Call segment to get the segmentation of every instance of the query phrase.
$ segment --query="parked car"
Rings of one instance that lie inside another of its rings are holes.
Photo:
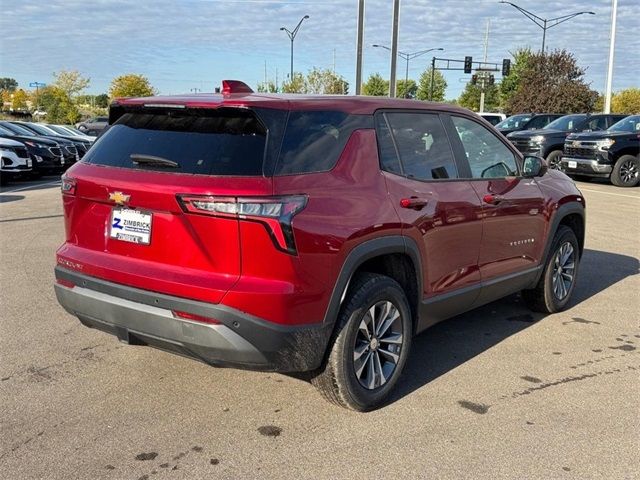
[[[567,137],[564,146],[564,151],[561,163],[561,169],[570,176],[580,179],[587,179],[595,177],[608,178],[615,185],[621,187],[630,187],[637,186],[640,181],[640,115],[631,115],[610,126],[606,131],[572,134]]]
[[[505,136],[512,132],[524,130],[534,130],[541,129],[554,120],[563,116],[563,114],[548,114],[520,114],[512,116],[494,126],[496,129]]]
[[[102,132],[106,128],[108,124],[109,118],[102,116],[98,116],[76,124],[76,128],[82,132],[88,135],[92,136],[96,136]]]
[[[80,160],[90,147],[94,138],[85,136],[84,139],[74,135],[63,135],[52,129],[48,125],[39,123],[28,122],[24,122],[23,125],[24,126],[43,136],[56,139],[63,138],[66,140],[71,141],[75,146]]]
[[[31,172],[32,166],[32,161],[25,145],[17,141],[0,137],[0,184],[5,184],[12,179],[27,176]]]
[[[36,127],[35,124],[24,122],[11,121],[6,123],[11,125],[15,128],[19,128],[21,132],[28,132],[37,137],[38,138],[43,138],[53,140],[60,144],[65,160],[65,166],[68,167],[80,160],[80,154],[77,148],[81,148],[82,142],[71,141],[56,135],[49,134],[49,133]]]
[[[37,177],[44,175],[57,174],[62,173],[65,169],[65,160],[62,149],[59,143],[53,140],[37,136],[32,132],[6,122],[0,121],[0,137],[7,138],[23,143],[27,148],[32,160],[32,176]]]
[[[502,113],[497,113],[483,112],[477,114],[486,120],[494,126],[503,121],[506,119],[506,115]]]
[[[54,134],[61,136],[66,137],[72,140],[78,140],[82,141],[85,145],[86,149],[90,148],[90,145],[96,140],[95,137],[83,134],[75,129],[60,125],[45,124],[45,127],[53,131]]]
[[[528,130],[512,132],[506,136],[523,154],[540,156],[546,159],[550,168],[559,169],[566,137],[571,133],[605,130],[618,121],[626,117],[623,115],[601,114],[590,115],[586,114],[573,114],[564,116],[553,121],[542,129],[532,131]]]
[[[332,402],[358,411],[380,406],[395,386],[409,354],[413,336],[437,322],[520,290],[533,310],[553,313],[566,307],[574,287],[584,243],[584,199],[573,182],[560,171],[549,171],[540,157],[523,157],[505,138],[471,112],[455,106],[377,97],[339,97],[253,94],[243,82],[224,81],[222,95],[172,96],[121,100],[110,107],[111,126],[82,161],[67,171],[62,180],[66,239],[57,252],[55,292],[60,305],[86,325],[114,335],[126,343],[158,347],[215,365],[284,372],[308,371],[319,391]]]

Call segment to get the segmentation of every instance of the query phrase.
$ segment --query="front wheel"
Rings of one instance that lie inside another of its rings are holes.
[[[563,309],[567,304],[574,289],[577,276],[580,257],[579,247],[576,235],[571,228],[563,225],[558,228],[541,277],[535,288],[522,291],[523,298],[530,309],[544,313],[554,313]]]
[[[555,150],[557,151],[552,151],[546,158],[548,165],[550,169],[561,170],[562,170],[561,165],[561,163],[563,151],[559,150]]]
[[[615,185],[621,187],[635,187],[640,181],[640,162],[637,157],[630,155],[623,155],[615,164],[611,176],[611,182]]]
[[[408,357],[413,329],[409,305],[402,287],[394,280],[383,275],[364,273],[355,277],[350,286],[339,315],[326,360],[311,380],[314,385],[327,400],[340,406],[357,411],[367,411],[381,405],[391,393],[399,378]]]

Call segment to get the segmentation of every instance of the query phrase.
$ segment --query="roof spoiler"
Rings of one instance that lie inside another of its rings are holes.
[[[249,94],[254,92],[247,84],[241,81],[237,80],[222,80],[222,94],[227,95],[239,93],[244,93]]]

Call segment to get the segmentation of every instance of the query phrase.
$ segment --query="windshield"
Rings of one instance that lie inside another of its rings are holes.
[[[15,133],[8,129],[1,126],[0,127],[0,134],[5,135],[7,135],[11,136],[15,135]]]
[[[23,127],[18,125],[7,122],[2,122],[4,123],[0,123],[0,125],[13,132],[18,135],[29,136],[37,136],[34,132]]]
[[[574,129],[588,117],[585,115],[568,115],[559,118],[546,125],[544,128],[547,129],[552,129],[556,130],[569,131]]]
[[[625,118],[616,123],[609,128],[608,131],[619,132],[636,132],[640,131],[640,115],[634,115]]]
[[[515,115],[508,118],[497,124],[496,128],[508,129],[513,128],[519,128],[531,119],[533,115],[527,114],[522,114],[520,115]]]
[[[41,125],[30,123],[24,128],[28,128],[36,132],[41,135],[58,135],[53,131]]]
[[[65,128],[54,125],[47,125],[47,129],[48,128],[56,133],[56,134],[63,135],[67,136],[70,135],[70,131],[69,133]]]

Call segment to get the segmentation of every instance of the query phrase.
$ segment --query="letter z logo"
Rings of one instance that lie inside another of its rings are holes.
[[[123,229],[124,227],[120,224],[122,220],[121,218],[114,218],[113,221],[112,228],[115,229]]]

